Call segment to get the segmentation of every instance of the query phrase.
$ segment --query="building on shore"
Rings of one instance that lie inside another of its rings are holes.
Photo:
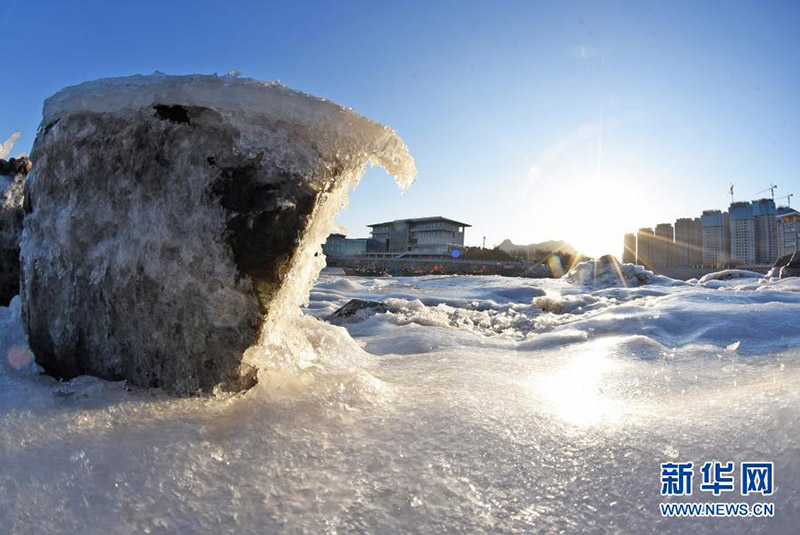
[[[333,233],[328,236],[326,241],[322,246],[323,253],[329,258],[333,257],[335,258],[344,256],[344,244],[346,239],[346,235],[339,233]]]
[[[673,258],[674,254],[674,231],[672,223],[662,223],[655,226],[655,237],[652,246],[652,259],[653,269],[658,270],[665,269],[673,267],[674,262]]]
[[[331,258],[339,258],[364,255],[368,253],[379,252],[382,245],[378,242],[369,238],[346,238],[345,234],[337,233],[332,233],[328,238],[322,248],[325,255]]]
[[[730,218],[730,252],[731,260],[745,264],[753,264],[756,262],[755,223],[753,207],[750,202],[736,202],[731,204],[729,208]]]
[[[399,255],[451,256],[454,250],[463,250],[465,229],[469,224],[441,217],[429,217],[406,219],[368,225],[371,229],[371,238],[382,244],[383,253]]]
[[[700,218],[681,218],[675,221],[674,230],[675,234],[674,267],[684,268],[689,267],[694,267],[702,265],[702,227]]]
[[[627,233],[624,237],[624,243],[622,259],[622,263],[627,263],[636,264],[636,235],[632,233]]]
[[[701,217],[702,241],[702,263],[704,266],[713,267],[721,266],[729,261],[728,230],[727,214],[723,214],[720,210],[704,210]]]
[[[653,249],[654,233],[651,228],[640,228],[637,233],[637,245],[636,264],[640,265],[648,269],[652,269],[653,266],[652,261]]]
[[[780,207],[776,209],[777,231],[777,252],[776,254],[778,258],[795,253],[800,249],[800,212],[788,207]]]
[[[772,264],[778,257],[777,245],[778,239],[777,230],[776,206],[774,200],[765,198],[754,201],[751,203],[753,213],[754,229],[755,262],[759,264]]]
[[[330,235],[322,248],[326,256],[333,258],[340,258],[360,256],[375,257],[424,257],[441,258],[459,256],[453,252],[464,250],[464,231],[468,224],[437,216],[430,217],[399,220],[369,225],[372,235],[368,238],[346,238],[345,234],[335,233]]]

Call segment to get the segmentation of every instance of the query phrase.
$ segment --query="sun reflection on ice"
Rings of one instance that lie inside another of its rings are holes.
[[[550,373],[531,378],[532,394],[543,401],[546,409],[566,423],[581,427],[610,423],[615,424],[622,421],[622,403],[614,395],[609,380],[621,365],[610,356],[610,350],[614,343],[613,339],[584,344],[579,351],[557,356]]]

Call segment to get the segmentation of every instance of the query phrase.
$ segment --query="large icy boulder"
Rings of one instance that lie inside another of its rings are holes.
[[[51,375],[68,378],[85,373],[185,393],[210,390],[219,385],[236,391],[254,383],[256,370],[242,359],[246,350],[278,332],[283,318],[294,313],[305,299],[324,261],[320,246],[333,227],[335,215],[369,162],[385,167],[404,188],[415,178],[414,163],[400,138],[391,130],[335,104],[271,83],[220,76],[169,76],[158,74],[95,81],[64,89],[45,102],[43,118],[31,155],[35,164],[25,187],[27,213],[21,245],[23,318],[36,360]]]
[[[19,265],[20,249],[20,240],[22,229],[23,213],[23,189],[26,176],[31,167],[31,162],[27,157],[20,158],[0,159],[0,306],[8,306],[12,298],[19,293],[20,271]]]

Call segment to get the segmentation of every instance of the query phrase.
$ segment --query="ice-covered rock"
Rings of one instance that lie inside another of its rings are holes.
[[[590,260],[577,264],[563,277],[574,285],[603,288],[616,286],[633,287],[649,284],[681,284],[680,282],[665,276],[655,274],[642,266],[628,263],[622,264],[612,255],[606,255],[596,259]]]
[[[275,341],[286,318],[296,316],[325,260],[320,247],[332,228],[337,211],[369,162],[384,167],[405,188],[415,179],[415,163],[395,132],[333,103],[276,84],[225,76],[169,76],[157,74],[101,80],[67,88],[45,101],[43,119],[31,154],[35,164],[25,188],[27,213],[21,246],[23,317],[36,360],[50,374],[67,379],[84,373],[144,386],[159,386],[181,393],[212,390],[218,383],[236,391],[253,384],[256,369],[242,359],[246,350],[259,342]]]
[[[7,306],[13,297],[19,293],[20,270],[19,266],[20,246],[19,248],[23,217],[23,189],[26,176],[31,167],[31,162],[27,157],[13,158],[8,160],[0,159],[0,225],[0,306]],[[0,153],[8,152],[3,148]]]
[[[781,267],[779,275],[781,279],[792,277],[800,277],[800,251],[796,251],[790,258],[785,265]]]
[[[769,280],[787,278],[800,276],[800,252],[795,252],[795,253],[783,256],[777,259],[766,276]]]

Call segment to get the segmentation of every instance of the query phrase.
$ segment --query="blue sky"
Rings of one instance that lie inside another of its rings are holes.
[[[800,192],[800,4],[769,2],[355,2],[42,2],[0,1],[0,11],[8,48],[5,83],[0,86],[2,137],[21,129],[16,151],[30,151],[44,99],[64,86],[102,77],[159,71],[177,73],[242,71],[245,77],[280,81],[297,89],[332,99],[398,130],[416,158],[420,180],[403,196],[381,170],[370,170],[339,221],[351,236],[367,235],[366,224],[401,217],[442,215],[469,222],[468,243],[494,245],[508,237],[519,244],[563,237],[592,254],[621,253],[622,232],[728,205],[728,184],[735,183],[737,200],[752,199],[772,182],[779,184],[776,196]]]

